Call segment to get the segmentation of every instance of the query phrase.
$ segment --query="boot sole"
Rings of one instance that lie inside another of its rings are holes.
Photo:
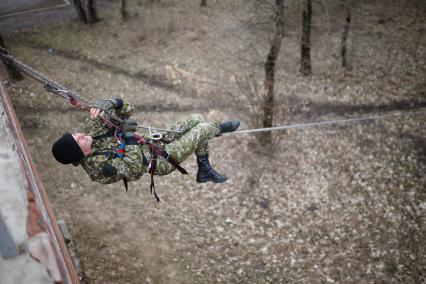
[[[212,179],[206,180],[197,180],[199,179],[195,180],[199,183],[213,182],[216,183],[222,183],[226,181],[227,181],[227,179],[222,181],[210,180]]]

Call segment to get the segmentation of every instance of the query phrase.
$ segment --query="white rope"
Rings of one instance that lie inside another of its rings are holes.
[[[303,129],[304,128],[320,126],[337,124],[341,123],[356,122],[374,120],[390,118],[396,117],[407,116],[412,116],[426,113],[426,109],[421,111],[405,113],[397,113],[385,115],[372,116],[368,117],[355,118],[345,119],[334,120],[318,122],[308,123],[300,123],[280,126],[265,128],[250,129],[234,131],[235,132],[223,133],[226,134],[249,133],[281,130],[286,129],[299,128]]]

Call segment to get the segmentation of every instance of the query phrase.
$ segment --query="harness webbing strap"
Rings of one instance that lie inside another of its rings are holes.
[[[160,200],[155,190],[154,175],[157,165],[157,157],[158,157],[155,151],[153,151],[152,154],[151,161],[148,167],[148,171],[150,174],[151,182],[150,187],[151,195],[153,192],[156,199],[158,203]]]
[[[138,143],[146,145],[148,145],[151,151],[151,160],[148,167],[148,172],[150,173],[151,179],[151,186],[150,184],[151,195],[153,192],[156,199],[158,203],[160,200],[155,190],[154,175],[155,171],[157,167],[157,159],[159,156],[163,158],[177,169],[183,174],[188,174],[188,173],[184,168],[180,166],[179,162],[168,154],[164,149],[159,146],[149,142],[142,138],[138,139]]]
[[[128,183],[127,178],[123,178],[123,182],[125,187],[126,194],[128,190]]]
[[[171,156],[161,147],[155,144],[148,142],[147,140],[140,136],[137,137],[137,142],[140,144],[144,145],[148,145],[152,153],[156,152],[155,153],[157,157],[159,156],[163,158],[172,165],[183,174],[188,174],[188,173],[181,165],[180,167],[180,162],[179,162]],[[166,144],[170,143],[167,141],[162,141]]]
[[[168,154],[164,149],[154,144],[149,144],[150,147],[152,152],[156,154],[155,155],[157,158],[159,156],[163,158],[168,162],[171,164],[183,174],[188,174],[188,172],[182,167],[181,167],[179,162]]]

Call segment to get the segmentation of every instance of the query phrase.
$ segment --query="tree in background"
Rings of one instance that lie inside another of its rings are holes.
[[[80,21],[84,23],[84,24],[91,23],[99,22],[101,20],[100,19],[97,14],[97,10],[95,0],[88,0],[87,5],[87,13],[81,0],[73,0],[74,5],[77,11]]]
[[[127,11],[127,0],[122,0],[121,3],[121,13],[123,18],[126,19],[127,19],[129,15]]]
[[[81,0],[73,0],[74,5],[77,11],[80,21],[86,24],[88,23],[88,19],[87,18],[86,13],[81,2]]]
[[[90,19],[90,23],[93,23],[101,21],[97,14],[97,12],[95,0],[88,0],[87,4],[88,18]]]
[[[6,71],[7,71],[9,78],[10,78],[14,81],[19,81],[24,79],[23,75],[17,70],[16,69],[11,67],[5,62],[5,65],[7,69]],[[5,44],[2,36],[0,34],[0,47],[7,49],[6,45]]]
[[[284,0],[276,0],[275,3],[274,31],[274,35],[271,44],[269,52],[267,56],[266,62],[264,66],[265,70],[265,82],[264,80],[265,94],[263,108],[263,127],[267,128],[272,127],[273,119],[274,97],[275,71],[276,62],[281,49],[281,45],[284,34]],[[266,144],[270,144],[272,140],[271,131],[267,132],[264,132],[260,138],[262,142]]]
[[[200,7],[206,7],[207,5],[207,0],[201,0]]]
[[[1,35],[0,36],[0,47],[2,47],[6,49],[4,42],[4,41]]]
[[[301,52],[301,61],[300,70],[303,75],[310,75],[312,71],[311,68],[311,30],[312,8],[312,0],[304,0],[304,3],[302,17],[302,29]]]
[[[351,20],[352,16],[352,0],[345,0],[344,4],[343,4],[346,11],[346,14],[344,27],[341,40],[341,46],[340,50],[341,58],[341,63],[342,67],[346,68],[348,67],[347,60],[347,41],[350,29]]]

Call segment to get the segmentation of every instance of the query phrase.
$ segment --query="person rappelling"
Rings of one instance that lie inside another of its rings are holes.
[[[188,173],[179,165],[195,153],[198,166],[196,181],[200,183],[208,182],[221,183],[226,181],[227,177],[214,170],[209,161],[208,141],[223,133],[235,131],[240,125],[240,120],[232,120],[220,123],[216,122],[208,122],[199,114],[192,114],[170,127],[168,132],[160,139],[148,135],[144,136],[136,132],[138,124],[131,118],[135,107],[122,99],[114,98],[97,101],[90,110],[91,119],[84,127],[83,133],[66,133],[53,144],[52,151],[53,155],[58,162],[65,164],[81,165],[92,180],[105,184],[113,183],[122,180],[126,182],[137,180],[148,172],[154,175],[165,175],[173,172],[176,168],[183,173]],[[111,127],[100,118],[100,112],[108,112],[115,115],[123,120],[120,128]]]
[[[126,190],[128,189],[128,181],[134,181],[140,179],[147,171],[151,176],[151,190],[159,201],[154,188],[154,175],[166,175],[177,169],[184,174],[188,173],[180,164],[190,157],[193,152],[196,156],[198,167],[196,181],[200,183],[210,182],[223,183],[228,178],[214,170],[209,162],[208,141],[222,134],[235,131],[240,126],[240,121],[236,119],[224,122],[207,122],[201,114],[193,114],[177,122],[168,129],[157,129],[167,132],[164,136],[160,133],[151,133],[151,127],[138,126],[137,122],[131,118],[134,111],[134,106],[124,100],[117,98],[99,100],[93,103],[62,85],[53,81],[16,59],[5,49],[0,47],[0,56],[8,67],[19,70],[28,76],[42,83],[46,90],[67,100],[73,105],[90,113],[90,121],[85,125],[82,133],[66,133],[52,145],[52,154],[57,161],[63,164],[81,165],[91,179],[103,184],[113,183],[123,180]],[[142,135],[136,132],[137,128],[144,128],[149,130],[149,135]]]

